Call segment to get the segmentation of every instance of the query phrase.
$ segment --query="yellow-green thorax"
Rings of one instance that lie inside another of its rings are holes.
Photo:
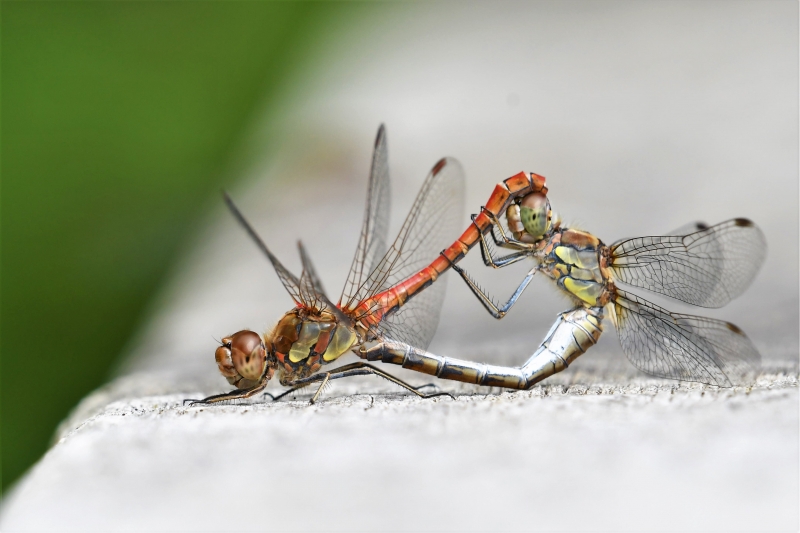
[[[608,286],[609,277],[602,262],[603,243],[593,235],[579,230],[565,229],[555,231],[543,250],[544,256],[541,270],[555,281],[559,287],[582,302],[591,306],[604,305],[609,299]]]

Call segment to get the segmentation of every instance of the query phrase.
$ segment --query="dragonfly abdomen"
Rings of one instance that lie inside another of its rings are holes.
[[[603,307],[580,307],[561,314],[539,348],[522,367],[505,367],[435,355],[404,343],[386,341],[358,352],[359,356],[370,361],[380,361],[441,378],[486,386],[494,386],[521,390],[528,389],[540,381],[567,368],[569,364],[596,343],[602,331]]]
[[[525,389],[525,379],[520,369],[511,367],[498,367],[481,363],[439,356],[403,343],[388,342],[383,342],[364,351],[360,355],[367,360],[395,364],[407,369],[441,378],[480,385],[495,386],[517,389]]]
[[[602,332],[603,306],[587,307],[582,306],[561,314],[538,349],[522,367],[529,387],[565,369],[576,359],[597,343]]]

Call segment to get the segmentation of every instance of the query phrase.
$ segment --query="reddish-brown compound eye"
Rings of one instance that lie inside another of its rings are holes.
[[[261,337],[256,333],[248,330],[244,330],[231,335],[230,354],[231,362],[238,373],[246,379],[253,381],[258,381],[262,376],[266,363],[266,349]]]
[[[231,342],[231,338],[224,338],[222,341],[222,346],[218,347],[215,352],[215,359],[218,365],[220,371],[224,377],[229,378],[237,377],[237,372],[231,360],[231,349],[230,351]]]

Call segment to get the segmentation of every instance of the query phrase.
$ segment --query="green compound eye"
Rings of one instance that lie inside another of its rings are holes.
[[[548,206],[546,204],[535,208],[520,206],[520,218],[526,232],[535,239],[541,239],[549,228]]]

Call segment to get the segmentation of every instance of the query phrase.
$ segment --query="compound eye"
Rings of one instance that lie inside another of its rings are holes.
[[[538,193],[534,193],[525,197],[520,203],[520,220],[527,233],[536,240],[541,239],[547,232],[550,228],[551,216],[549,201],[545,195]]]
[[[222,341],[223,345],[217,348],[215,352],[215,359],[218,365],[218,367],[223,376],[227,378],[235,378],[238,374],[231,360],[230,339],[227,338]]]
[[[230,361],[237,372],[243,377],[252,381],[258,381],[261,377],[265,368],[267,355],[266,348],[262,339],[257,333],[247,330],[243,330],[232,335],[230,339]],[[226,347],[217,348],[218,352]]]

